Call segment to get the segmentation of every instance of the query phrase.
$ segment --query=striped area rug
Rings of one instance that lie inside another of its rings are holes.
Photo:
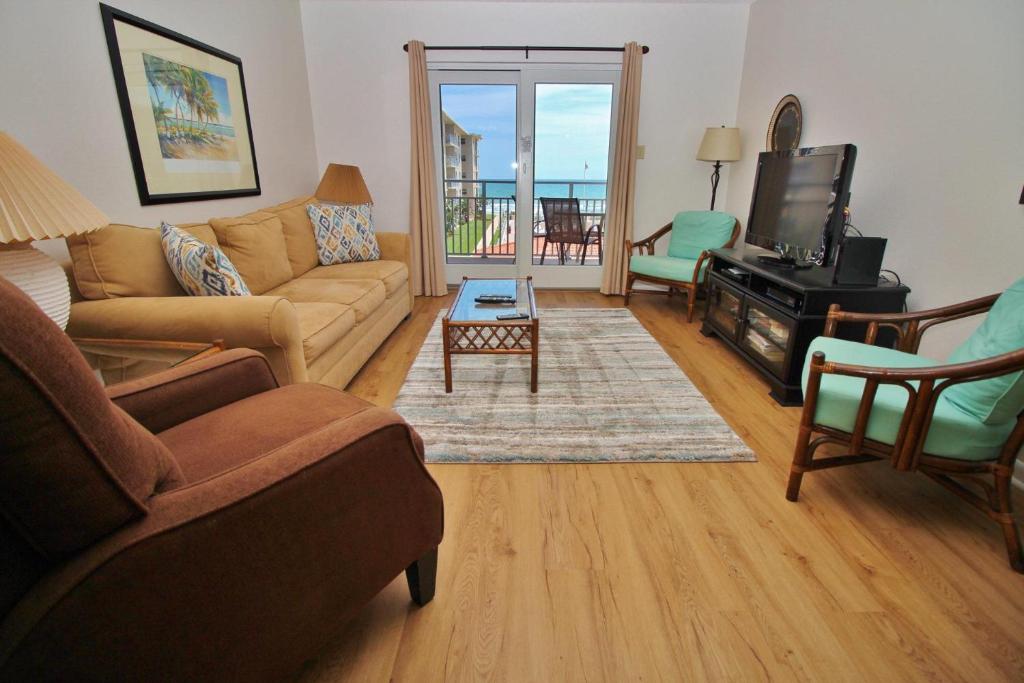
[[[717,413],[663,349],[627,309],[545,309],[540,312],[539,392],[529,392],[529,356],[495,355],[453,355],[453,393],[445,394],[440,322],[443,310],[438,316],[393,406],[424,438],[427,462],[443,463],[741,462],[757,459]]]

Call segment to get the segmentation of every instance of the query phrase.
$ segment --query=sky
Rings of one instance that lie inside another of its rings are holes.
[[[611,84],[536,84],[535,135],[535,180],[576,180],[584,178],[584,164],[589,165],[585,175],[588,180],[607,180],[608,143],[611,117]],[[480,179],[512,180],[516,177],[514,169],[516,138],[515,85],[467,85],[443,84],[441,88],[442,108],[466,130],[484,136],[479,145]]]

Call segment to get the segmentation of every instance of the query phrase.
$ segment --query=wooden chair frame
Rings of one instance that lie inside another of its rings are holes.
[[[786,499],[796,502],[804,472],[889,458],[894,469],[901,471],[919,471],[957,495],[984,513],[1001,527],[1011,568],[1024,573],[1024,562],[1019,527],[1012,511],[1011,481],[1018,454],[1024,442],[1024,410],[1018,415],[1016,424],[995,460],[975,462],[930,455],[923,450],[938,399],[943,391],[956,384],[994,377],[1024,369],[1024,353],[1022,349],[982,360],[920,368],[890,368],[845,364],[828,361],[822,352],[812,354],[803,409],[786,494]],[[924,331],[937,324],[987,312],[999,295],[991,295],[955,305],[911,313],[870,314],[841,311],[838,305],[829,306],[824,336],[834,336],[839,323],[867,323],[865,343],[873,344],[881,326],[896,330],[899,350],[916,354]],[[862,378],[865,382],[852,433],[817,424],[814,419],[821,381],[825,373]],[[899,386],[908,392],[908,402],[893,445],[868,440],[865,434],[878,387],[883,384]],[[827,442],[848,447],[847,454],[814,459],[815,451]],[[993,475],[994,484],[984,480],[978,475]],[[981,493],[966,487],[967,482],[978,487]]]
[[[687,294],[687,322],[693,321],[697,290],[706,282],[707,270],[702,281],[700,275],[703,264],[710,256],[710,250],[704,250],[698,258],[691,279],[687,281],[681,281],[655,277],[628,271],[624,301],[624,305],[628,306],[630,298],[633,292],[633,286],[636,280],[669,287],[665,292],[642,290],[646,293],[671,295],[674,290],[685,290]],[[638,255],[654,255],[656,241],[671,231],[673,224],[670,222],[645,239],[635,242],[625,240],[626,258],[630,257],[634,248],[638,249]],[[739,220],[735,221],[730,238],[721,248],[729,248],[733,247],[739,235],[740,229]]]

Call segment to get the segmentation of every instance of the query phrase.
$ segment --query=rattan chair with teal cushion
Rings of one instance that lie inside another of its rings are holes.
[[[887,458],[898,471],[920,471],[974,505],[1001,526],[1011,567],[1024,573],[1020,534],[1012,512],[1010,487],[1017,456],[1024,442],[1024,278],[999,295],[994,295],[948,307],[906,314],[867,314],[844,312],[834,305],[828,313],[825,335],[812,341],[803,374],[804,406],[786,498],[796,501],[804,472]],[[987,316],[974,333],[943,363],[917,355],[922,333],[933,325],[986,312]],[[839,323],[867,324],[865,343],[837,339],[833,336]],[[874,346],[880,327],[895,329],[899,349]],[[848,449],[845,454],[814,459],[816,449],[826,443],[840,444]],[[994,476],[994,486],[974,477],[978,474]],[[981,495],[967,487],[970,483],[981,487]]]
[[[709,261],[709,252],[713,249],[733,246],[740,230],[739,221],[730,214],[714,211],[686,211],[677,214],[672,222],[664,226],[646,239],[636,242],[626,241],[626,250],[630,257],[624,304],[628,306],[635,281],[642,281],[668,287],[667,292],[651,292],[671,294],[674,290],[685,290],[688,296],[687,307],[687,320],[692,323],[697,290],[704,278]],[[666,255],[655,255],[655,242],[669,232],[670,237]],[[634,247],[638,253],[633,254]]]

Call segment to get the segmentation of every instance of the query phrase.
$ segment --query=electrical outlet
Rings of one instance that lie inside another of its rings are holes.
[[[645,145],[637,145],[636,152],[636,159],[640,160],[644,159],[646,150]]]

